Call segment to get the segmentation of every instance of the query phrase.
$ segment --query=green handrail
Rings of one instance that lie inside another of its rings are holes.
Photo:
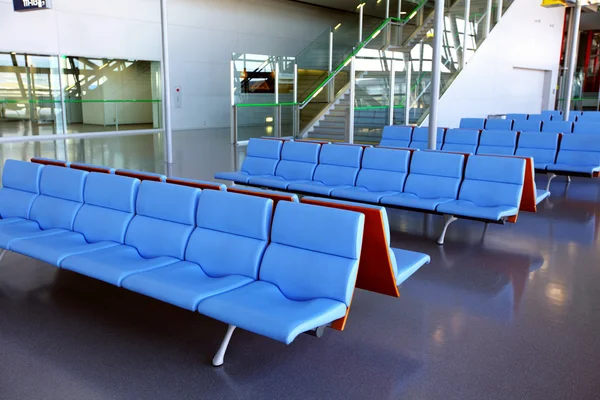
[[[65,99],[63,103],[157,103],[163,101],[158,99],[156,100],[81,100]],[[5,104],[46,104],[61,103],[61,100],[0,100],[0,104],[4,103]]]

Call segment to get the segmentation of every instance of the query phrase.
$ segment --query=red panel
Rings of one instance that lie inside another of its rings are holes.
[[[110,173],[110,168],[106,167],[96,166],[89,166],[85,165],[71,164],[69,168],[74,169],[81,170],[91,172],[106,173]]]
[[[61,161],[57,160],[50,160],[38,158],[35,157],[30,159],[31,162],[46,165],[50,165],[62,167],[66,167],[66,162]]]
[[[167,178],[166,182],[168,183],[180,185],[207,190],[220,190],[220,185],[218,184],[210,184],[197,182],[193,182],[182,180],[171,178]]]
[[[159,176],[151,175],[146,174],[142,172],[135,172],[119,170],[116,170],[115,174],[117,175],[130,177],[135,178],[142,180],[154,181],[158,182],[162,182]]]

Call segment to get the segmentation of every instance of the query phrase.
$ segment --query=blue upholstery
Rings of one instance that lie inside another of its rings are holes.
[[[419,127],[414,129],[413,133],[412,140],[409,146],[411,148],[423,150],[428,148],[428,133],[429,135],[428,127]],[[436,149],[441,149],[443,143],[446,130],[445,128],[438,128],[436,140]]]
[[[424,253],[395,248],[390,248],[391,254],[393,257],[397,266],[395,273],[396,285],[399,285],[405,281],[421,267],[426,264],[430,264],[430,256]]]
[[[278,140],[272,140],[251,138],[249,141],[246,158],[245,158],[240,171],[232,172],[220,172],[214,175],[216,179],[230,180],[235,182],[248,183],[250,178],[258,176],[274,176],[280,159],[283,142]]]
[[[483,130],[485,127],[486,119],[484,118],[461,118],[459,128],[462,129],[472,129]]]
[[[330,144],[322,145],[319,164],[317,167],[312,181],[292,183],[288,186],[288,190],[326,195],[330,195],[333,190],[343,188],[354,186],[361,163],[363,148],[358,146],[343,146]]]
[[[398,147],[407,148],[410,144],[413,132],[413,127],[409,126],[397,126],[394,125],[390,126],[384,126],[382,134],[382,138],[380,142],[380,146],[391,147]]]
[[[195,179],[191,179],[176,177],[169,177],[167,181],[168,183],[185,185],[187,184],[191,187],[197,187],[202,190],[214,190],[227,191],[227,185],[211,181],[199,180]],[[203,187],[204,184],[207,187]]]
[[[319,154],[321,149],[321,145],[317,143],[297,142],[289,141],[284,143],[281,155],[281,160],[277,167],[275,176],[250,178],[249,183],[257,185],[281,189],[286,189],[289,185],[290,181],[309,181],[313,179],[314,173],[319,161]]]
[[[227,323],[289,344],[300,333],[331,322],[344,316],[354,290],[362,241],[364,218],[362,214],[339,209],[287,202],[280,202],[276,209],[272,227],[271,242],[266,251],[260,269],[260,280],[202,301],[197,308],[199,312]]]
[[[506,119],[509,120],[518,121],[523,120],[527,120],[528,116],[528,114],[510,113],[508,114],[506,114]]]
[[[364,152],[362,164],[362,168],[359,173],[356,182],[356,186],[343,189],[336,189],[330,195],[337,197],[354,200],[378,203],[381,197],[395,193],[402,192],[408,169],[411,153],[407,150],[379,148],[367,148]]]
[[[122,174],[126,176],[131,174],[132,175],[137,178],[140,177],[140,178],[145,177],[152,177],[157,179],[161,181],[161,182],[165,182],[167,178],[166,176],[162,174],[149,172],[145,171],[126,169],[118,169],[113,172],[116,174]]]
[[[446,133],[444,144],[441,150],[449,151],[475,154],[479,141],[480,131],[472,129],[449,129]]]
[[[84,197],[85,202],[79,211],[74,223],[74,232],[65,232],[46,237],[13,241],[10,246],[11,250],[27,255],[58,266],[63,259],[72,255],[114,246],[124,243],[126,230],[135,212],[135,203],[139,184],[139,180],[127,177],[98,173],[90,173],[85,186]]]
[[[403,193],[390,196],[384,196],[380,202],[385,205],[391,205],[424,210],[434,211],[438,205],[447,202],[457,199],[459,189],[463,174],[464,156],[460,154],[452,154],[440,152],[414,152],[411,163],[410,170]]]
[[[16,221],[29,218],[31,208],[40,191],[40,182],[42,171],[44,167],[40,164],[14,160],[7,160],[4,165],[2,176],[2,187],[0,190],[0,216],[4,222],[11,220]]]
[[[517,120],[514,122],[513,129],[514,131],[523,132],[541,132],[542,126],[542,122],[538,120],[537,121],[531,120]]]
[[[577,122],[581,116],[580,112],[579,114],[572,112],[570,113],[569,114],[568,121],[571,122]]]
[[[194,311],[202,299],[237,288],[258,279],[258,269],[269,238],[273,200],[233,193],[205,191],[200,195],[197,212],[196,228],[189,239],[185,256],[186,261],[177,263],[161,268],[129,276],[122,282],[122,286],[130,290]]]
[[[124,278],[134,273],[140,272],[174,263],[183,259],[186,246],[195,224],[195,212],[201,190],[185,186],[149,181],[144,181],[140,184],[136,205],[137,213],[132,220],[125,236],[125,244],[98,251],[68,257],[61,263],[61,267],[120,286]],[[213,193],[223,193],[216,191],[206,191]]]
[[[71,168],[80,169],[85,169],[83,170],[90,169],[92,170],[97,169],[102,169],[108,171],[108,173],[114,174],[116,170],[115,168],[85,163],[74,162],[69,164],[70,169]],[[97,172],[99,171],[94,171]]]
[[[593,122],[600,123],[600,112],[589,111],[585,111],[578,119],[578,123],[583,122]]]
[[[496,119],[488,119],[486,122],[485,129],[488,130],[506,130],[510,131],[513,129],[513,125],[514,121],[511,119],[506,118],[508,119],[494,118]]]
[[[600,134],[600,120],[596,121],[598,122],[578,122],[574,124],[573,133],[580,134]]]
[[[297,195],[289,192],[285,192],[272,190],[256,188],[252,187],[243,187],[243,190],[249,192],[254,192],[258,194],[263,194],[267,195],[271,194],[276,195],[283,195],[287,197],[290,197],[292,202],[299,202],[299,199]]]
[[[536,205],[540,204],[543,200],[550,196],[551,193],[548,190],[536,189]]]
[[[533,157],[535,169],[541,170],[545,170],[548,165],[555,162],[558,146],[559,134],[548,133],[543,135],[535,132],[524,132],[519,135],[518,147],[515,154],[519,156],[529,157]]]
[[[441,204],[437,207],[437,211],[446,214],[496,221],[506,217],[518,214],[523,188],[525,169],[525,160],[517,158],[485,156],[475,156],[468,157],[464,180],[460,190],[458,199],[450,202]]]
[[[592,174],[600,171],[600,143],[599,136],[595,134],[588,135],[582,134],[572,135],[563,135],[559,150],[555,164],[548,165],[547,171],[570,172],[586,174]]]
[[[487,154],[510,155],[514,155],[517,142],[517,132],[502,130],[495,131],[493,130],[484,130],[481,135],[479,146],[477,150],[477,154]]]
[[[550,121],[544,122],[542,128],[542,132],[561,133],[565,134],[573,132],[573,123],[559,120],[555,121]]]
[[[560,120],[560,119],[562,115],[562,111],[558,110],[544,110],[540,113],[546,121],[549,121],[550,119],[555,120]]]
[[[528,121],[543,122],[551,121],[552,118],[551,115],[533,114],[529,114],[528,119]]]

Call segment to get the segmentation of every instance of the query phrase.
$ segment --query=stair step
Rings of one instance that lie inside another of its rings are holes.
[[[345,121],[333,121],[323,120],[318,123],[318,128],[343,128],[345,125]]]
[[[345,131],[345,126],[335,127],[336,128],[330,127],[326,127],[316,126],[312,132],[312,133],[316,135],[323,134],[329,134],[344,133]]]

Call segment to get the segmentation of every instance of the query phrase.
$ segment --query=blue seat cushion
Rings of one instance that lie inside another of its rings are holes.
[[[234,172],[219,172],[214,175],[215,179],[229,180],[235,182],[248,183],[253,176],[243,171],[236,171]]]
[[[68,257],[62,261],[61,267],[100,280],[110,283],[117,286],[121,286],[123,279],[132,274],[148,271],[152,269],[161,267],[181,261],[173,257],[162,256],[154,258],[145,258],[140,256],[136,248],[126,245],[120,245],[114,247],[81,254]]]
[[[28,239],[16,240],[10,243],[10,250],[16,252],[38,259],[56,266],[60,266],[61,261],[70,256],[115,246],[119,243],[109,241],[105,241],[93,243],[88,243],[85,238],[81,233],[73,232],[65,232],[56,234]]]
[[[293,191],[318,194],[327,196],[330,195],[333,190],[339,189],[343,189],[353,187],[349,185],[344,185],[328,186],[321,182],[315,181],[308,181],[301,183],[291,183],[288,187],[289,190]]]
[[[363,187],[349,187],[345,189],[337,189],[332,192],[330,196],[352,200],[361,201],[375,203],[379,203],[380,199],[384,196],[388,196],[393,195],[399,193],[394,191],[370,191]]]
[[[253,279],[240,275],[228,275],[221,277],[209,277],[198,264],[187,261],[183,261],[148,271],[134,274],[125,278],[122,283],[123,287],[130,290],[174,305],[192,311],[196,311],[199,303],[206,298],[238,288],[254,281]]]
[[[550,192],[546,190],[538,189],[536,191],[536,205],[540,203],[545,199],[550,196]]]
[[[48,229],[46,230],[41,229],[38,223],[34,221],[26,220],[17,221],[11,220],[4,223],[0,224],[0,248],[9,249],[11,244],[16,240],[21,239],[37,238],[43,236],[50,235],[54,235],[59,233],[68,232],[67,230],[59,228]]]
[[[272,176],[267,177],[251,177],[247,183],[254,185],[274,188],[281,189],[287,189],[290,184],[295,181],[289,181],[284,178],[280,176]]]
[[[302,301],[291,300],[284,296],[276,285],[262,281],[257,281],[231,291],[208,298],[199,303],[198,312],[221,321],[264,336],[289,344],[301,333],[329,323],[345,316],[347,306],[342,302],[325,298],[320,298]]]
[[[467,200],[453,200],[453,201],[441,204],[437,207],[437,211],[446,214],[453,215],[459,217],[461,216],[481,219],[493,221],[498,221],[505,217],[517,215],[519,210],[518,207],[506,206],[501,205],[497,206],[478,206],[472,202]]]
[[[595,172],[600,172],[600,166],[596,165],[583,166],[579,165],[557,164],[551,164],[547,166],[547,171],[564,172],[572,172],[577,173],[592,174]]]
[[[411,208],[434,211],[438,205],[455,200],[451,198],[421,198],[411,193],[401,193],[382,197],[380,201],[382,205],[390,205]]]
[[[399,285],[402,283],[417,271],[421,267],[426,264],[429,264],[431,259],[429,255],[423,253],[406,250],[395,248],[390,248],[390,255],[392,258],[394,267],[395,265],[395,271],[396,284]]]

